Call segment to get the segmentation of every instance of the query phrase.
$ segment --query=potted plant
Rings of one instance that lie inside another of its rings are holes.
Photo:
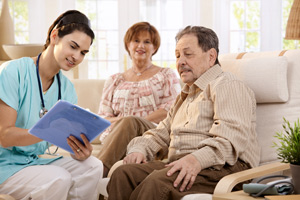
[[[276,147],[277,148],[278,158],[282,160],[282,162],[289,163],[290,163],[291,172],[293,183],[295,188],[295,192],[296,194],[300,194],[300,126],[299,119],[294,123],[294,127],[292,127],[289,121],[284,118],[283,117],[284,121],[283,125],[284,131],[285,132],[276,132],[275,138],[276,137],[277,138],[279,142],[277,143],[274,142],[274,147]]]

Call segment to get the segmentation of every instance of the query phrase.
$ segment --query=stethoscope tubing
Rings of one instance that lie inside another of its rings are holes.
[[[43,95],[41,82],[39,72],[39,62],[41,54],[42,53],[40,53],[37,58],[36,65],[36,70],[38,83],[40,96],[42,106],[42,110],[45,111],[47,111],[45,107],[45,105]],[[58,100],[62,99],[61,98],[61,84],[60,80],[59,73],[56,74],[57,78],[59,91],[58,92]]]
[[[47,111],[47,109],[45,107],[44,99],[43,97],[42,88],[39,72],[39,61],[41,54],[41,52],[38,56],[36,63],[36,70],[38,83],[40,96],[42,109],[41,110],[39,114],[40,114],[40,119]],[[58,92],[58,100],[62,99],[61,98],[61,84],[60,80],[59,73],[56,74],[57,78],[59,91]],[[56,153],[58,149],[58,146],[53,154],[52,152],[51,154],[49,144],[47,141],[48,150],[48,154],[51,155],[56,155]]]

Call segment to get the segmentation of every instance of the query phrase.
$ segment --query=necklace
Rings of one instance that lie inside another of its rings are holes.
[[[152,64],[146,68],[142,71],[140,72],[136,72],[132,67],[133,72],[138,76],[141,76],[142,74],[143,73],[147,70],[151,68],[153,65]]]

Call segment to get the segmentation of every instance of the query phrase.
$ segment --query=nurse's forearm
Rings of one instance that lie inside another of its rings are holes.
[[[16,146],[26,146],[34,144],[38,142],[42,141],[42,139],[36,137],[30,134],[29,134],[27,129],[23,129],[15,127],[11,127],[3,128],[5,127],[0,127],[0,145],[5,148],[7,147]]]
[[[38,142],[42,141],[42,140],[30,134],[29,134],[27,129],[19,128],[15,126],[17,118],[17,114],[16,110],[9,106],[0,99],[0,144],[2,147],[21,146],[25,146],[37,143]]]

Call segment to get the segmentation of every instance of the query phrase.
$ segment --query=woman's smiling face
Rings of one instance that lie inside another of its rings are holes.
[[[67,71],[76,66],[82,62],[85,56],[85,54],[89,52],[90,45],[91,43],[91,38],[86,34],[82,32],[78,31],[75,31],[61,38],[57,37],[55,38],[54,53],[55,58],[60,68]]]
[[[130,58],[131,56],[132,60],[151,60],[152,56],[156,49],[155,49],[153,44],[151,41],[151,37],[148,31],[143,31],[136,35],[136,37],[131,40],[128,45],[128,49],[130,53]]]

